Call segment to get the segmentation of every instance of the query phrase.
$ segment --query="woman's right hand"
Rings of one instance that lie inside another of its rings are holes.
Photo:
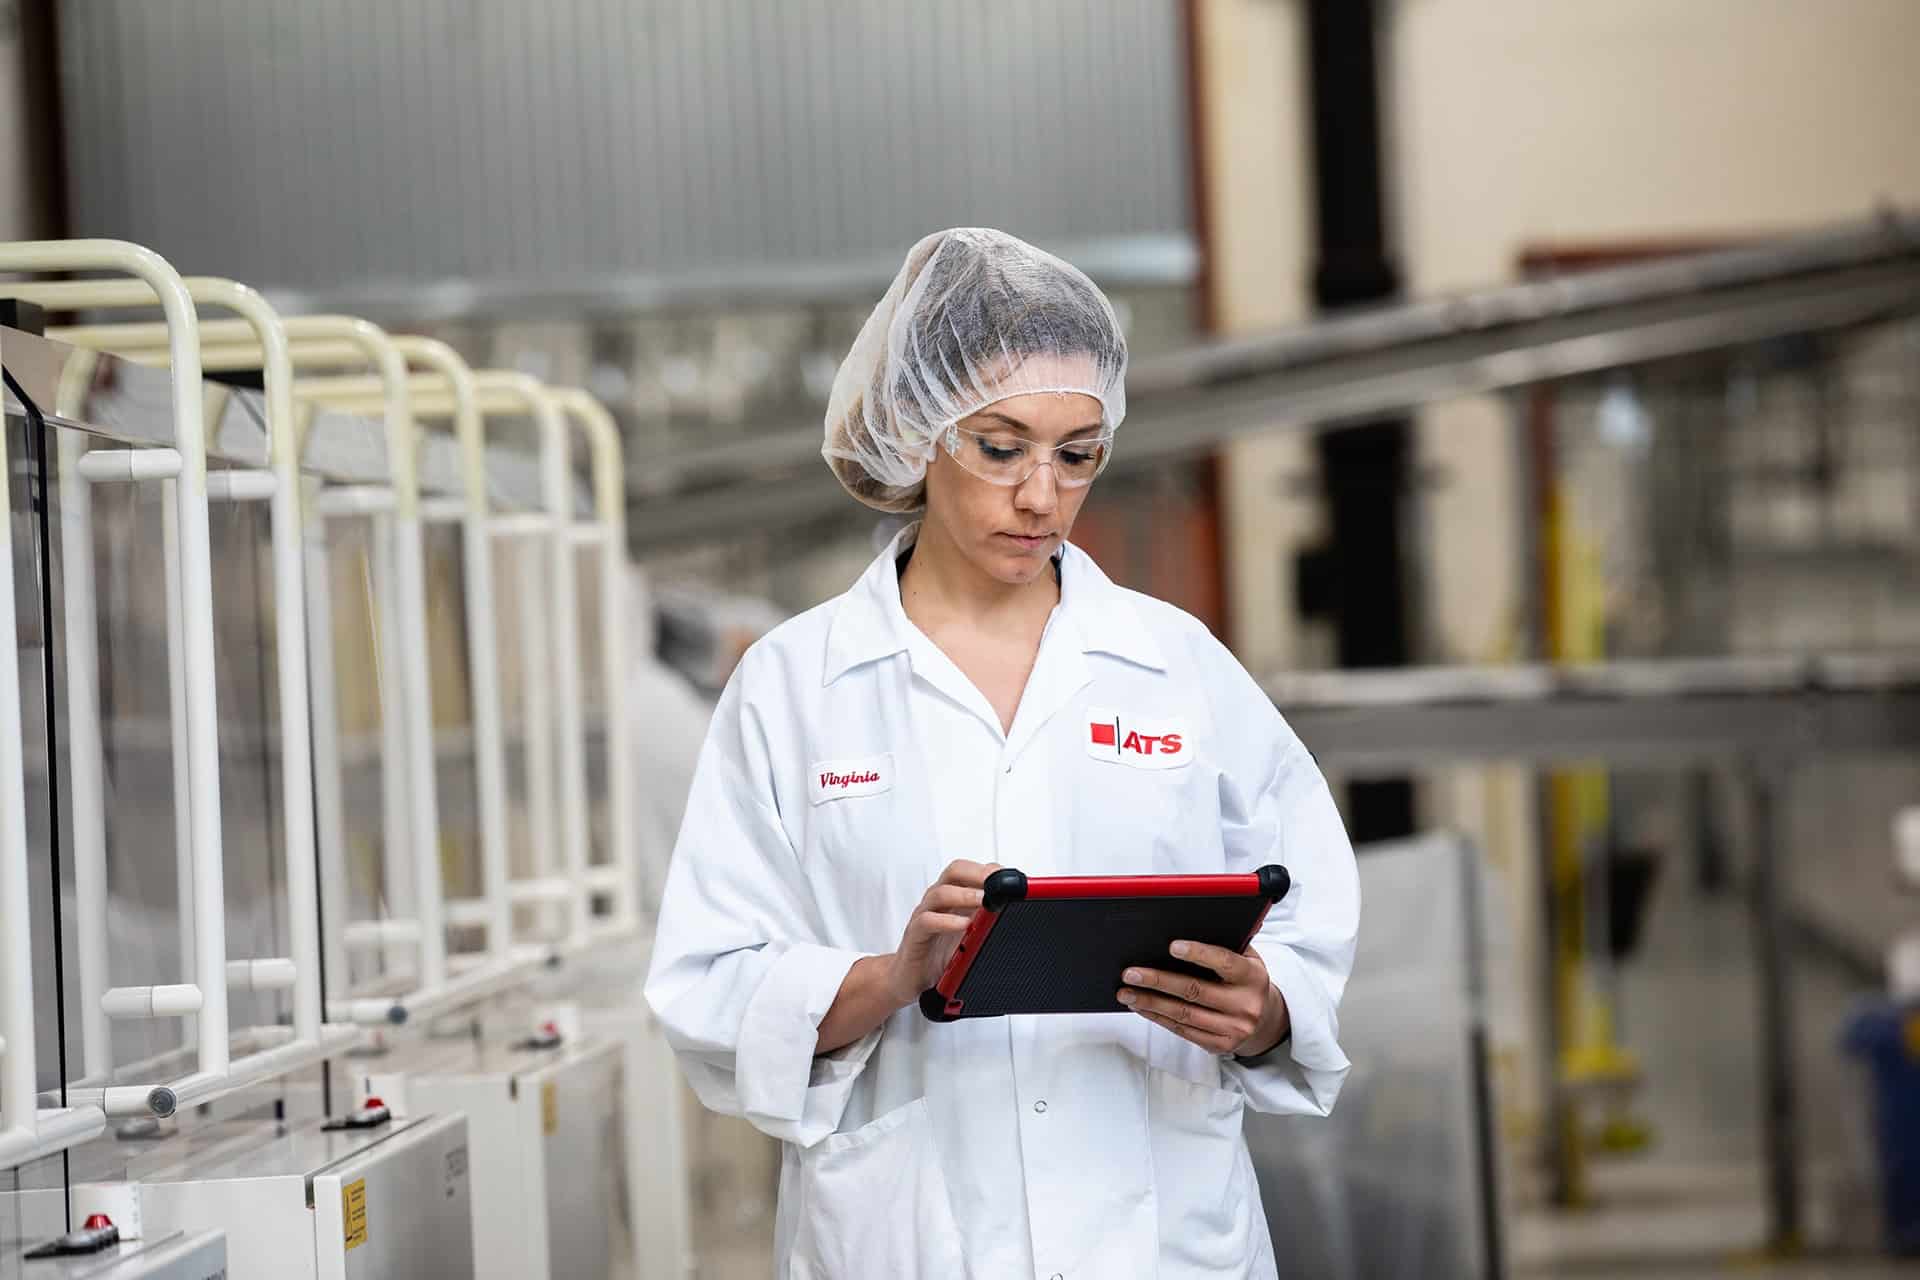
[[[984,880],[1000,866],[956,859],[942,873],[939,879],[927,889],[905,926],[899,947],[888,960],[888,992],[902,1008],[917,1001],[923,992],[935,985],[953,954],[973,914],[982,905]]]

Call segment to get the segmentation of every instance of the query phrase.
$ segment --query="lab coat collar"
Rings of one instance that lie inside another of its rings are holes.
[[[917,522],[900,530],[843,599],[828,634],[822,685],[829,685],[853,668],[911,649],[912,630],[900,602],[896,560],[918,535]],[[1127,593],[1113,584],[1088,555],[1069,543],[1061,551],[1062,595],[1059,620],[1073,628],[1080,651],[1106,653],[1158,672],[1167,670],[1162,652]]]

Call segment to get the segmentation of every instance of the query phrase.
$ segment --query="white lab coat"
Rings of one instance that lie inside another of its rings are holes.
[[[1050,620],[1011,732],[901,610],[895,559],[916,530],[905,529],[849,592],[777,628],[747,653],[719,702],[670,870],[646,994],[696,1091],[710,1108],[741,1115],[785,1143],[776,1242],[778,1275],[800,1278],[1273,1277],[1277,1269],[1241,1127],[1244,1109],[1325,1115],[1349,1067],[1337,1041],[1337,1006],[1351,966],[1360,903],[1352,851],[1318,768],[1252,679],[1199,622],[1167,604],[1114,586],[1077,547],[1061,553],[1062,601]],[[1291,1009],[1291,1039],[1255,1064],[1219,1059],[1130,1013],[989,1018],[934,1025],[909,1006],[859,1042],[815,1058],[816,1028],[856,959],[893,950],[921,893],[956,856],[1014,866],[1032,875],[1223,872],[1285,863],[1296,887],[1270,914],[1254,944]],[[1122,758],[1132,726],[1160,742]],[[1122,731],[1109,750],[1089,730],[1117,719]]]

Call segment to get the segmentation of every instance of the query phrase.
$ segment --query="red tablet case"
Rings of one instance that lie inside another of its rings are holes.
[[[997,871],[985,881],[983,907],[976,912],[938,983],[919,999],[923,1015],[935,1022],[1018,1013],[1127,1012],[1117,999],[1122,971],[1133,964],[1214,979],[1212,971],[1173,958],[1167,949],[1173,940],[1186,939],[1243,951],[1260,928],[1271,905],[1286,896],[1291,880],[1284,866],[1269,865],[1247,874],[1086,877],[1028,877],[1013,868]]]

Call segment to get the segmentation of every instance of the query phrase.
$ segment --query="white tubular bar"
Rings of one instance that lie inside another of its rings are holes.
[[[176,873],[176,922],[180,967],[184,973],[198,953],[195,926],[195,853],[192,839],[191,788],[184,762],[187,756],[187,694],[184,666],[185,643],[179,567],[180,545],[174,498],[175,481],[163,484],[162,539],[166,601],[165,618],[169,687],[169,718],[172,758],[172,792]],[[190,1018],[182,1022],[182,1035],[190,1039],[197,1035],[197,1022]],[[109,922],[102,918],[98,923],[103,932]],[[89,1066],[86,1075],[97,1074]]]
[[[542,586],[545,578],[540,544],[529,541],[516,546],[514,560],[519,590],[517,616],[521,655],[521,677],[529,824],[529,865],[535,877],[547,877],[555,868],[554,850],[559,837],[556,815],[553,742],[552,687],[553,664],[543,610]],[[550,911],[539,915],[541,932],[551,933],[553,925]]]
[[[207,478],[208,494],[236,500],[269,500],[274,578],[283,804],[283,831],[291,949],[298,976],[293,985],[294,1039],[316,1039],[321,1027],[317,888],[314,869],[307,647],[302,570],[298,440],[293,408],[287,331],[276,312],[256,291],[237,282],[215,277],[189,277],[182,283],[195,304],[225,308],[239,320],[215,323],[215,330],[245,327],[253,357],[242,367],[262,370],[270,464],[267,472],[217,472]],[[15,294],[49,307],[110,308],[152,305],[154,291],[137,281],[75,281],[31,285]],[[182,938],[191,954],[193,919],[182,899]],[[125,326],[112,326],[107,346]]]
[[[514,881],[510,890],[513,902],[568,902],[577,891],[573,880],[561,877],[544,877]]]
[[[107,1017],[117,1020],[133,1020],[189,1016],[199,1012],[203,1003],[202,990],[195,984],[172,984],[108,989],[101,997],[101,1006]]]
[[[422,497],[420,504],[420,515],[423,522],[430,523],[450,523],[464,519],[468,514],[467,501],[463,498],[451,497]]]
[[[161,307],[172,370],[174,445],[183,463],[174,501],[179,523],[182,598],[186,604],[183,629],[194,867],[196,954],[192,973],[206,996],[197,1027],[202,1071],[224,1072],[228,1065],[224,900],[209,528],[207,518],[205,424],[199,355],[200,331],[192,297],[180,276],[153,251],[117,240],[24,242],[0,245],[0,271],[109,270],[139,278],[153,290]]]
[[[255,992],[284,990],[296,987],[299,980],[298,966],[291,958],[261,958],[250,960],[230,961],[227,968],[227,980],[230,991],[236,989]]]
[[[165,448],[146,449],[90,450],[80,455],[79,470],[80,477],[92,483],[134,482],[162,479],[174,479],[181,473],[182,461],[177,451]]]
[[[350,922],[342,929],[342,942],[349,950],[367,950],[387,947],[419,945],[423,936],[420,923],[412,919],[386,919]]]
[[[76,432],[60,432],[58,442],[62,574],[69,732],[68,745],[76,922],[76,943],[83,1071],[92,1076],[111,1072],[111,1030],[100,1000],[109,986],[109,935],[103,745],[98,689],[99,666],[92,530],[92,488],[80,469],[87,442]],[[170,637],[180,629],[182,679],[174,706],[181,716],[172,722],[177,829],[187,827],[187,841],[175,850],[185,888],[195,889],[191,810],[191,785],[179,751],[184,745],[191,757],[190,729],[184,713],[184,611],[180,609],[177,542],[178,508],[164,520],[168,563],[166,609]],[[192,973],[191,953],[182,956],[182,965]],[[63,412],[79,410],[77,405],[61,405]]]
[[[392,515],[374,516],[371,531],[377,693],[380,713],[382,821],[383,825],[382,896],[385,909],[409,917],[415,910],[418,886],[408,878],[420,855],[408,839],[412,815],[406,798],[410,780],[408,765],[408,728],[401,648],[404,625],[399,602],[397,554]],[[421,940],[416,936],[411,947],[387,947],[383,968],[390,974],[412,972],[421,983],[426,981],[423,962],[410,962]]]
[[[312,504],[314,511],[322,517],[357,516],[387,513],[396,510],[396,499],[392,490],[384,486],[339,486],[325,489],[317,494]]]
[[[31,1112],[28,1124],[0,1130],[0,1169],[12,1168],[91,1140],[105,1132],[107,1119],[102,1109],[96,1106],[72,1105],[62,1108],[49,1108]]]
[[[515,513],[492,517],[489,528],[494,536],[506,538],[521,538],[543,536],[553,531],[554,523],[550,517],[541,513]]]
[[[614,925],[637,927],[640,901],[640,860],[632,829],[632,788],[640,784],[634,770],[626,690],[630,657],[626,606],[625,470],[619,429],[611,414],[596,398],[578,388],[558,392],[559,405],[586,430],[592,448],[594,501],[602,538],[600,592],[605,723],[607,738],[606,793],[608,832],[607,865],[619,871],[612,887]]]
[[[395,341],[405,358],[441,376],[453,398],[455,434],[462,450],[464,513],[462,544],[465,609],[477,789],[480,807],[480,846],[482,881],[490,910],[486,922],[489,953],[504,960],[512,946],[512,909],[507,895],[510,877],[506,801],[506,773],[492,573],[492,555],[487,533],[489,519],[484,427],[474,377],[466,363],[445,343],[425,338],[402,338]]]
[[[322,1025],[320,1036],[311,1041],[298,1040],[233,1059],[222,1073],[199,1072],[165,1084],[109,1087],[98,1091],[97,1102],[109,1116],[170,1116],[182,1107],[206,1104],[248,1087],[319,1063],[357,1045],[363,1032],[349,1025]],[[95,1102],[94,1091],[83,1091],[90,1102]]]
[[[208,493],[210,499],[242,502],[270,500],[279,491],[278,478],[273,472],[254,470],[221,470],[208,473]]]

